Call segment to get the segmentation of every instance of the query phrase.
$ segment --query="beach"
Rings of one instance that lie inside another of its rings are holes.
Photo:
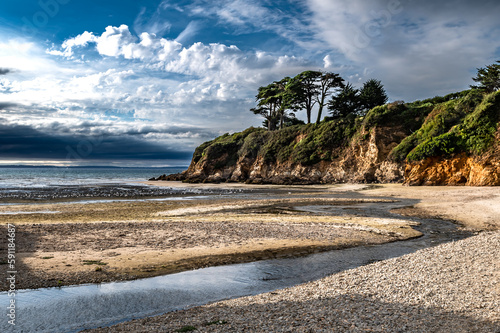
[[[255,192],[239,192],[234,189],[248,186],[234,185],[200,186],[216,194],[193,196],[189,189],[195,187],[189,184],[185,190],[189,196],[148,199],[140,198],[95,199],[80,201],[62,201],[0,206],[3,229],[9,223],[17,225],[17,260],[24,273],[19,279],[18,287],[22,289],[128,280],[217,265],[294,256],[361,245],[376,244],[417,237],[422,234],[413,228],[417,222],[392,214],[389,210],[402,206],[398,200],[366,197],[351,189],[363,189],[367,186],[315,187],[275,187],[249,186]],[[314,211],[311,207],[345,207],[341,213]],[[2,278],[1,290],[7,290],[7,285]],[[182,184],[158,184],[170,187]],[[355,208],[367,204],[367,208]]]
[[[375,263],[340,273],[309,283],[260,295],[219,302],[208,305],[170,313],[160,316],[132,321],[107,328],[89,330],[85,332],[178,332],[191,330],[197,332],[420,332],[458,332],[469,333],[500,332],[499,275],[498,251],[500,244],[500,234],[488,232],[461,241],[444,244],[401,257]]]
[[[254,296],[225,301],[159,316],[120,324],[109,328],[97,329],[90,332],[175,332],[192,329],[198,332],[362,332],[366,331],[383,332],[500,332],[500,264],[498,260],[500,252],[499,213],[499,190],[495,188],[443,187],[436,188],[422,187],[416,188],[402,187],[398,185],[383,185],[367,191],[366,194],[418,199],[418,203],[408,208],[400,209],[399,213],[426,216],[437,216],[454,220],[465,228],[477,231],[482,229],[497,230],[480,233],[467,239],[440,245],[397,258],[375,263],[336,274],[319,280],[294,287]]]
[[[395,332],[405,327],[412,331],[428,331],[435,322],[434,314],[438,314],[443,323],[454,322],[455,331],[482,332],[485,327],[498,327],[498,315],[498,240],[500,191],[494,187],[405,187],[397,184],[379,185],[351,185],[275,186],[233,184],[185,184],[174,182],[147,182],[156,190],[166,188],[180,190],[177,196],[117,198],[94,198],[90,200],[60,200],[0,206],[3,229],[9,223],[16,224],[18,269],[24,273],[19,276],[18,287],[22,289],[129,280],[172,273],[211,266],[276,258],[296,257],[323,251],[405,240],[421,236],[419,225],[422,219],[446,219],[456,222],[458,234],[475,236],[423,250],[404,256],[345,271],[307,284],[260,295],[222,302],[112,326],[101,331],[147,332],[152,331],[173,332],[189,325],[206,332],[243,331],[328,331],[331,327],[354,332],[365,328]],[[406,312],[402,323],[388,325]],[[368,316],[374,308],[385,312]],[[2,290],[8,290],[2,275]],[[336,320],[341,313],[345,323]],[[464,309],[477,309],[466,314]],[[344,314],[350,308],[350,317]],[[470,294],[478,295],[473,301]]]

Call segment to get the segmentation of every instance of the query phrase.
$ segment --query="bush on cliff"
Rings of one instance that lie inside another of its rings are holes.
[[[428,157],[439,156],[447,157],[460,152],[478,155],[485,152],[492,144],[500,118],[500,91],[484,96],[478,90],[472,90],[465,98],[449,101],[441,105],[432,112],[420,130],[404,140],[395,150],[393,154],[397,159],[403,157],[405,151],[409,151],[406,157],[407,161],[419,161]]]

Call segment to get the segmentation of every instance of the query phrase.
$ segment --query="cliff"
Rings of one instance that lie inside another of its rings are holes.
[[[224,135],[201,145],[196,149],[190,167],[181,174],[158,177],[167,180],[181,180],[187,182],[232,182],[290,184],[334,183],[347,182],[365,183],[384,182],[403,182],[409,185],[500,185],[500,126],[500,92],[484,95],[474,89],[455,94],[407,104],[397,102],[374,108],[363,117],[352,116],[340,119],[327,119],[320,124],[298,125],[271,132],[261,128],[251,128],[239,133]]]

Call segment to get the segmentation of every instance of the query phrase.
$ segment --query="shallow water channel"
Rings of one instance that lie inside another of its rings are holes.
[[[297,258],[278,259],[206,268],[169,275],[131,281],[30,290],[19,290],[16,296],[17,315],[15,328],[8,324],[5,314],[0,322],[0,332],[76,332],[83,329],[110,325],[121,321],[150,316],[225,299],[257,294],[291,286],[321,278],[334,273],[410,253],[423,248],[467,237],[467,233],[457,231],[455,225],[447,221],[411,219],[422,223],[417,229],[424,233],[423,237],[412,240],[319,253]],[[10,300],[4,291],[0,296],[0,306],[5,310]],[[339,210],[355,208],[329,206],[332,213],[343,213]],[[328,213],[328,206],[321,206],[321,212]],[[296,207],[298,209],[311,211],[313,207]]]

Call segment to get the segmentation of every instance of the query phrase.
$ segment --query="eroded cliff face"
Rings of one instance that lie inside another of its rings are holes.
[[[187,170],[180,175],[174,175],[163,179],[182,180],[189,182],[223,182],[228,181],[232,182],[290,184],[340,183],[347,182],[365,183],[382,182],[403,182],[404,164],[389,161],[388,156],[392,149],[399,144],[406,135],[402,129],[391,127],[376,127],[362,133],[358,137],[353,139],[349,147],[343,150],[338,158],[328,161],[324,161],[311,165],[304,165],[288,160],[282,162],[266,163],[262,157],[258,156],[254,158],[242,157],[233,165],[228,167],[216,168],[218,161],[201,158],[198,162],[193,161]],[[223,155],[219,159],[224,160],[228,157]],[[297,141],[302,140],[298,136]]]
[[[482,186],[496,186],[500,185],[500,163],[499,159],[492,156],[479,158],[466,156],[464,153],[449,159],[444,159],[440,157],[432,157],[418,162],[408,163],[405,168],[405,176],[404,184],[409,185],[459,185]]]
[[[404,185],[463,185],[474,186],[500,186],[500,126],[495,136],[495,142],[490,150],[486,153],[480,156],[469,156],[463,153],[450,158],[436,157],[425,158],[425,160],[406,164],[404,174]]]
[[[496,143],[489,152],[481,156],[469,156],[464,153],[449,158],[439,157],[431,157],[418,162],[398,163],[389,158],[390,153],[405,137],[405,132],[400,128],[388,127],[375,127],[368,131],[363,132],[344,150],[340,156],[332,161],[322,161],[316,164],[306,166],[289,160],[282,162],[266,163],[264,159],[259,156],[254,158],[240,157],[234,165],[217,168],[218,161],[225,161],[228,157],[227,153],[220,155],[218,159],[212,160],[205,157],[191,163],[188,169],[181,174],[166,176],[158,179],[173,180],[180,180],[190,182],[243,182],[257,184],[307,184],[330,183],[401,183],[412,186],[427,185],[458,185],[481,186],[500,186],[500,128],[496,135]],[[302,138],[296,137],[297,143]]]

